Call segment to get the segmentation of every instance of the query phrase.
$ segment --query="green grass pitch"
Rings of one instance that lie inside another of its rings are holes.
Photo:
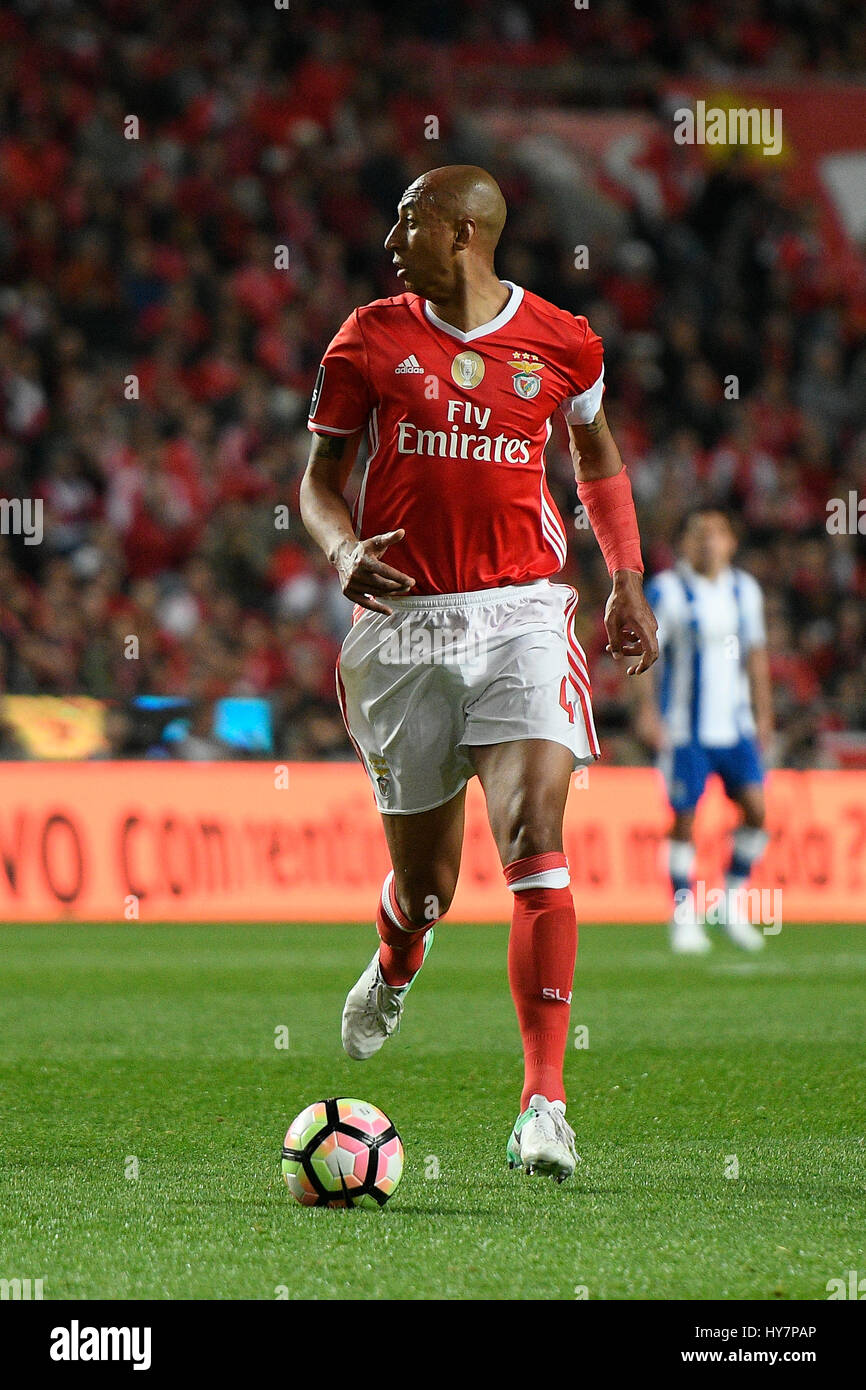
[[[402,1033],[367,1064],[352,1063],[340,1050],[339,1021],[343,998],[376,944],[371,926],[0,926],[3,960],[0,1084],[0,1277],[43,1278],[45,1298],[398,1299],[825,1299],[827,1280],[865,1272],[866,928],[786,926],[756,961],[720,941],[706,961],[671,958],[661,927],[589,927],[582,930],[571,1023],[588,1031],[588,1047],[568,1051],[569,1114],[584,1161],[564,1186],[507,1171],[504,1149],[519,1097],[520,1048],[505,972],[506,928],[444,925],[408,1004]],[[279,1176],[279,1151],[288,1122],[307,1102],[333,1094],[357,1095],[386,1109],[402,1132],[408,1161],[402,1185],[382,1212],[308,1211],[293,1203]],[[286,1027],[289,1047],[274,1045]]]

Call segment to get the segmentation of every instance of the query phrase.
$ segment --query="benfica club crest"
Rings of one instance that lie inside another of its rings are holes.
[[[370,755],[369,761],[371,772],[375,776],[378,789],[383,800],[389,799],[391,792],[391,781],[387,761],[379,755]]]
[[[507,364],[516,372],[512,379],[515,392],[524,399],[532,399],[539,393],[542,383],[540,374],[543,370],[544,364],[531,354],[522,355],[516,354],[514,359]]]

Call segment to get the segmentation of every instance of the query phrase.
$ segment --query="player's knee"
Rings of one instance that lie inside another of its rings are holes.
[[[694,814],[692,811],[676,813],[670,838],[677,840],[691,840],[694,824]]]
[[[765,806],[763,796],[746,796],[741,798],[740,803],[743,814],[743,825],[750,829],[762,830],[765,826]]]
[[[533,814],[531,810],[524,808],[510,818],[497,837],[498,845],[503,863],[507,864],[540,854],[562,851],[562,838],[561,825],[553,823],[543,812]]]
[[[423,879],[400,880],[397,894],[400,907],[413,926],[422,927],[436,921],[446,914],[451,905],[457,881],[452,879],[450,875],[439,874],[426,875]]]

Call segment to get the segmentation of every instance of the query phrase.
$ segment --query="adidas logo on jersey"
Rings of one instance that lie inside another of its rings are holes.
[[[410,356],[403,360],[395,369],[395,374],[423,374],[424,369],[418,362],[414,354],[410,354]]]

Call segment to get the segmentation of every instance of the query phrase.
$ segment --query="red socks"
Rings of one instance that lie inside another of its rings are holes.
[[[394,888],[394,875],[392,870],[384,882],[377,914],[376,925],[380,939],[379,958],[382,977],[390,986],[400,986],[408,984],[420,968],[424,958],[424,938],[427,931],[435,923],[435,919],[425,926],[420,928],[411,923],[398,904]]]
[[[520,1109],[525,1109],[532,1094],[541,1094],[551,1101],[564,1100],[563,1063],[568,1038],[573,978],[577,946],[577,927],[566,857],[560,853],[546,853],[518,860],[505,868],[505,879],[515,898],[508,950],[508,975],[523,1042],[525,1073]],[[408,985],[423,963],[425,934],[434,923],[418,928],[409,921],[396,900],[393,871],[385,880],[377,915],[380,969],[389,986]]]
[[[509,982],[523,1041],[525,1076],[520,1110],[525,1109],[532,1094],[541,1094],[549,1100],[565,1100],[563,1064],[568,1035],[573,977],[577,946],[577,923],[570,891],[567,861],[563,853],[545,853],[516,861],[505,868],[506,881],[515,898],[508,951]]]

